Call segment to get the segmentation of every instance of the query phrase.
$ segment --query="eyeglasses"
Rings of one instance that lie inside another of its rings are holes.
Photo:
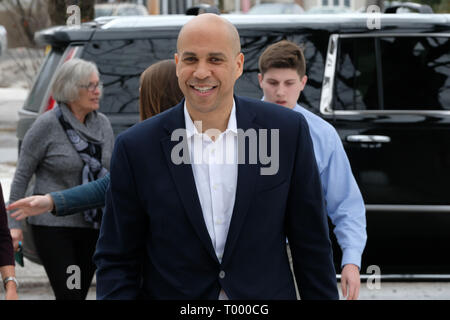
[[[85,88],[86,89],[90,92],[95,92],[96,89],[99,88],[100,92],[103,88],[103,83],[101,82],[96,83],[98,84],[90,83],[87,85],[82,85],[78,86],[81,88]]]

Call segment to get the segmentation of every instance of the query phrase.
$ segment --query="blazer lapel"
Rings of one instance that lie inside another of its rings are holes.
[[[187,152],[187,139],[185,130],[184,135],[179,141],[171,141],[171,134],[177,129],[185,129],[184,112],[184,99],[181,103],[174,107],[172,121],[166,124],[165,127],[169,135],[161,140],[162,147],[164,151],[171,174],[181,200],[184,206],[189,219],[197,234],[207,251],[216,262],[218,262],[203,216],[201,207],[197,192],[197,191],[191,165],[189,164],[183,163],[176,165],[172,159],[172,150],[180,143],[186,143],[185,149]]]
[[[243,148],[238,146],[238,150],[245,149],[245,163],[241,164],[238,164],[238,176],[235,201],[231,220],[226,242],[222,261],[223,267],[228,262],[238,239],[239,234],[246,217],[250,204],[253,199],[255,188],[260,167],[259,163],[255,164],[250,164],[248,151],[251,149],[249,147]],[[242,103],[239,98],[235,96],[237,125],[239,134],[240,130],[245,131],[249,129],[258,130],[259,126],[254,122],[255,114],[251,113]]]

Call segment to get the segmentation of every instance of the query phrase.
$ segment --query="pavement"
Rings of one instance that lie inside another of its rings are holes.
[[[16,130],[18,118],[18,112],[22,105],[28,94],[28,90],[21,88],[0,88],[0,159],[0,163],[16,163],[17,159],[17,145]]]

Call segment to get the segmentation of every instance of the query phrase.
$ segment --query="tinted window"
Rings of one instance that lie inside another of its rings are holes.
[[[335,87],[335,109],[342,110],[450,110],[450,37],[386,37],[384,38],[345,38],[340,40]]]
[[[377,83],[375,52],[375,43],[373,38],[362,38],[358,39],[342,39],[339,45],[339,53],[336,74],[335,93],[335,109],[342,110],[365,110],[378,108]]]
[[[88,44],[83,52],[82,58],[87,60],[94,61],[98,66],[104,86],[103,98],[101,100],[100,111],[104,113],[138,113],[139,85],[139,78],[142,72],[150,65],[160,60],[173,58],[176,48],[176,39],[165,38],[163,39],[125,40],[93,41]]]

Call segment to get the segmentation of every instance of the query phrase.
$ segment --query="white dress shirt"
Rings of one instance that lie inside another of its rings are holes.
[[[218,259],[221,263],[234,206],[237,183],[238,166],[237,161],[237,124],[234,100],[228,123],[227,129],[224,132],[220,133],[214,142],[206,133],[199,132],[193,122],[188,112],[185,103],[184,110],[186,131],[192,169],[198,195],[200,202],[205,223]],[[227,299],[225,293],[222,289],[218,299]]]

